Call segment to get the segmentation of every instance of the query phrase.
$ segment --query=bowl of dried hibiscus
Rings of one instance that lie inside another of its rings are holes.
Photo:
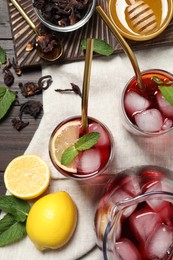
[[[50,29],[55,31],[62,32],[69,32],[74,31],[78,29],[87,23],[93,14],[94,10],[95,10],[96,0],[32,0],[33,8],[37,16],[42,24],[43,24]]]

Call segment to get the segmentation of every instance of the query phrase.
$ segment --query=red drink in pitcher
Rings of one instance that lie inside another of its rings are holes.
[[[146,135],[155,135],[167,132],[173,127],[173,107],[163,96],[161,90],[162,86],[168,88],[173,86],[173,76],[169,73],[165,71],[161,70],[149,70],[142,73],[143,89],[141,90],[136,82],[136,78],[131,79],[127,85],[124,91],[122,101],[123,113],[125,117],[126,121],[126,126],[128,123],[128,129],[133,131],[135,133]]]
[[[172,192],[173,184],[171,179],[166,179],[165,172],[149,167],[147,169],[143,170],[137,175],[122,175],[118,180],[115,176],[113,183],[108,185],[112,187],[100,201],[96,214],[95,223],[98,240],[98,244],[103,250],[104,260],[151,260],[158,259],[162,260],[167,259],[173,260],[173,194]]]
[[[64,121],[57,126],[51,135],[49,149],[50,157],[53,163],[57,170],[68,177],[80,180],[81,179],[88,179],[96,176],[100,174],[105,171],[113,157],[113,139],[111,134],[107,127],[97,120],[93,118],[89,117],[88,120],[88,126],[85,133],[83,135],[82,131],[81,118],[79,117],[73,117]],[[100,136],[97,142],[94,146],[89,149],[78,152],[76,157],[67,165],[63,165],[61,161],[63,152],[68,148],[76,143],[78,139],[85,134],[97,132]]]

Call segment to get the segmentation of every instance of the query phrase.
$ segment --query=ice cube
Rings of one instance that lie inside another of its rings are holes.
[[[93,149],[86,150],[83,152],[79,158],[78,167],[78,171],[85,173],[89,173],[94,172],[98,170],[101,164],[101,158],[100,153],[98,149],[92,148]]]
[[[135,196],[130,195],[129,193],[125,191],[120,189],[121,190],[116,190],[113,195],[111,199],[114,204],[120,202],[127,200],[128,202],[128,199],[131,199]],[[135,210],[137,206],[137,204],[135,204],[133,205],[128,207],[124,210],[123,215],[126,218],[130,216]]]
[[[166,206],[161,209],[159,213],[160,217],[162,218],[162,222],[167,225],[173,228],[173,221],[172,223],[173,215],[173,206],[172,204],[167,202]]]
[[[142,260],[142,257],[141,257],[139,252],[135,245],[128,239],[125,238],[115,243],[115,250],[118,256],[119,254],[120,258],[118,259],[125,260]]]
[[[163,258],[167,256],[168,258],[168,251],[171,247],[173,244],[173,229],[170,227],[169,227],[162,223],[163,224],[158,225],[157,227],[152,233],[146,242],[145,249],[146,247],[145,253],[146,251],[146,256],[150,259],[169,259],[167,258]]]
[[[156,132],[161,130],[163,123],[162,115],[161,114],[159,110],[155,109],[149,109],[145,111],[137,114],[134,116],[135,120],[136,123],[139,128],[144,131],[152,132]]]
[[[152,180],[150,181],[149,181],[142,186],[142,191],[143,193],[153,191],[162,191],[162,184],[160,180]]]
[[[147,204],[155,211],[159,211],[168,205],[169,203],[165,201],[158,197],[159,198],[154,198],[150,197],[147,201]],[[143,189],[143,192],[160,191],[164,190],[162,188],[162,182],[157,180],[156,181],[152,181],[143,186],[142,191]]]
[[[155,227],[162,222],[162,221],[158,213],[155,212],[148,207],[147,207],[133,213],[130,217],[130,225],[133,232],[137,239],[138,240],[139,240],[141,244],[144,243],[149,236],[152,232]]]
[[[135,196],[141,194],[141,190],[139,182],[139,178],[136,176],[129,176],[127,177],[121,181],[122,188],[131,195],[132,195],[133,198]]]
[[[163,114],[169,117],[173,117],[173,106],[167,101],[165,99],[162,95],[161,92],[158,92],[156,96],[159,107]]]
[[[128,114],[132,116],[134,113],[143,111],[147,109],[150,105],[150,102],[142,96],[137,93],[133,91],[129,91],[125,96],[124,104],[126,111],[127,109]]]
[[[105,130],[102,126],[97,123],[93,123],[89,125],[89,127],[88,131],[91,132],[99,132],[101,134],[97,143],[95,146],[98,147],[96,146],[100,146],[103,145],[101,146],[108,144],[109,146],[109,138]]]
[[[162,128],[164,130],[170,129],[172,127],[173,123],[173,121],[167,118],[166,117],[163,123]]]

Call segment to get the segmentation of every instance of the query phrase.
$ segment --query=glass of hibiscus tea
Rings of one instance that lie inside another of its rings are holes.
[[[100,201],[95,216],[95,226],[97,238],[97,244],[103,251],[104,260],[151,260],[158,259],[162,260],[166,259],[173,260],[173,193],[171,192],[173,189],[172,174],[168,169],[152,166],[147,166],[143,167],[134,167],[121,173],[116,175],[109,183],[106,193]]]
[[[79,180],[86,180],[97,176],[104,172],[105,172],[113,157],[113,138],[109,130],[104,124],[97,120],[88,116],[88,104],[89,90],[90,80],[91,66],[93,51],[94,39],[90,39],[88,38],[86,42],[86,53],[84,73],[83,83],[82,98],[82,103],[81,116],[72,117],[65,120],[56,127],[51,136],[50,141],[49,149],[50,153],[50,157],[56,169],[64,175],[71,178]]]
[[[51,136],[49,146],[49,152],[51,160],[56,169],[61,173],[67,177],[79,180],[86,180],[97,176],[106,171],[113,157],[113,148],[114,144],[112,135],[109,129],[104,124],[97,120],[91,117],[88,117],[88,125],[84,133],[82,127],[81,116],[76,116],[67,119],[60,123],[54,130]]]
[[[136,81],[136,77],[133,77],[127,84],[123,92],[122,97],[121,103],[123,115],[124,122],[127,129],[131,132],[138,135],[151,136],[160,135],[172,130],[173,124],[173,75],[166,71],[158,69],[150,69],[152,70],[147,70],[141,73],[143,82],[143,89],[139,88],[139,86]]]

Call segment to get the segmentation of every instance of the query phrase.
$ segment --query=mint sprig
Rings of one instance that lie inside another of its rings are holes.
[[[88,150],[89,149],[95,145],[97,143],[100,136],[100,133],[96,132],[91,132],[79,138],[77,142],[73,145],[67,148],[63,153],[61,159],[61,164],[66,166],[67,165],[71,163],[74,158],[78,155],[80,151]]]
[[[155,83],[159,85],[159,84],[163,84],[163,81],[156,76],[153,76],[152,78]]]
[[[11,106],[13,102],[14,102],[16,98],[16,94],[14,92],[7,88],[2,86],[0,86],[0,119],[3,118]]]
[[[173,106],[173,81],[168,81],[170,80],[163,81],[156,76],[153,76],[152,78],[155,83],[158,84],[158,87],[161,92],[163,97],[164,97],[167,102]]]
[[[159,86],[159,90],[160,90],[163,96],[166,100],[167,101],[173,106],[173,86],[168,86],[170,87],[166,86]]]
[[[102,55],[107,56],[111,55],[114,51],[114,48],[103,40],[98,39],[94,39],[94,43],[93,50],[94,52]],[[86,50],[86,39],[83,39],[81,42],[81,46],[83,50]]]
[[[10,244],[19,240],[26,236],[26,221],[28,213],[29,213],[30,207],[29,203],[23,200],[17,198],[11,195],[4,195],[0,197],[0,210],[7,214],[0,220],[0,247]]]

